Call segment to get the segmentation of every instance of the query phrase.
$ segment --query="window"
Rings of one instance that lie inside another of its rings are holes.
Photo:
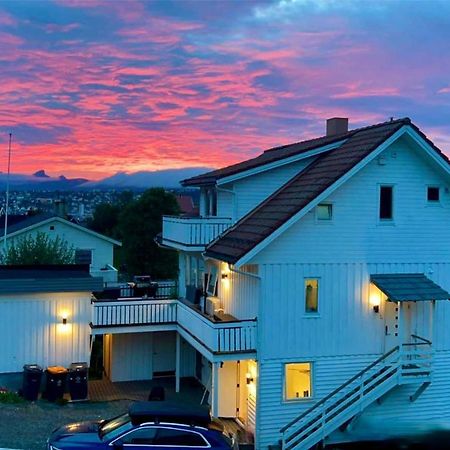
[[[380,186],[379,210],[379,216],[380,220],[393,220],[393,186]]]
[[[440,191],[439,187],[435,187],[429,186],[427,189],[427,198],[428,202],[439,202],[440,198]]]
[[[88,249],[76,249],[75,252],[75,263],[78,264],[92,264],[92,250]]]
[[[207,294],[214,296],[216,295],[217,289],[218,271],[216,266],[210,266],[208,281],[206,289]]]
[[[332,204],[319,204],[317,207],[316,211],[317,219],[321,221],[327,221],[332,220]]]
[[[185,447],[209,447],[207,442],[199,433],[172,428],[159,428],[157,435],[155,440],[153,441],[154,445],[162,446]]]
[[[285,364],[285,400],[292,400],[305,398],[309,398],[312,396],[311,385],[311,362],[303,362],[299,363],[293,363]]]
[[[305,279],[305,313],[318,313],[318,295],[319,279]]]
[[[143,428],[137,429],[125,435],[121,440],[123,444],[144,445],[153,444],[154,442],[157,431],[157,428],[153,427]]]

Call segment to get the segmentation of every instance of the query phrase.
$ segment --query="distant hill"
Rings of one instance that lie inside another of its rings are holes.
[[[10,188],[14,190],[63,190],[86,189],[142,189],[159,186],[167,188],[179,188],[181,180],[212,170],[211,168],[201,167],[191,168],[171,169],[156,171],[142,171],[133,173],[123,172],[119,172],[114,175],[98,181],[90,181],[84,178],[67,178],[63,175],[56,177],[52,177],[46,174],[45,170],[39,170],[32,175],[18,174],[10,174]],[[5,189],[7,175],[0,171],[0,191]]]
[[[198,167],[194,168],[170,169],[156,171],[141,171],[133,173],[123,172],[119,172],[112,176],[96,182],[89,182],[82,186],[84,188],[144,188],[159,186],[167,188],[175,188],[180,187],[180,181],[186,178],[195,176],[214,169],[203,167]]]

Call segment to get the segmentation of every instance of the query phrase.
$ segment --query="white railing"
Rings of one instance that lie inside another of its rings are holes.
[[[231,218],[207,217],[186,217],[164,216],[163,219],[162,242],[168,245],[173,244],[180,244],[184,246],[192,247],[205,246],[226,230],[231,224]]]
[[[213,322],[203,315],[180,301],[178,305],[177,319],[179,326],[192,335],[213,353],[222,353],[243,352],[256,351],[256,337],[257,327],[256,320],[241,320],[221,322]]]
[[[144,325],[159,324],[176,323],[177,319],[177,300],[144,300],[140,298],[136,299],[108,300],[93,300],[93,316],[92,327],[108,327],[121,326]]]
[[[398,385],[414,383],[427,383],[431,382],[432,360],[431,342],[417,336],[412,336],[415,342],[396,347],[371,364],[281,429],[282,438],[281,442],[283,450],[307,450],[322,441],[330,434],[362,411],[368,406]]]
[[[213,322],[201,313],[179,300],[161,300],[153,299],[147,300],[140,298],[130,298],[115,300],[93,300],[93,313],[92,328],[99,328],[144,325],[173,324],[202,344],[205,348],[213,353],[225,353],[248,352],[256,351],[256,337],[257,327],[256,320],[242,320],[218,322]]]

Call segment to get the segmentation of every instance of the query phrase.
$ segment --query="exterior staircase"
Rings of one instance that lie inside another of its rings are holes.
[[[281,445],[282,450],[306,450],[321,442],[334,431],[340,427],[344,428],[359,414],[372,403],[379,400],[396,386],[407,384],[419,384],[416,394],[410,397],[410,401],[415,401],[431,382],[432,366],[432,355],[431,342],[418,336],[412,335],[413,343],[403,344],[394,348],[372,363],[281,429],[282,436]]]

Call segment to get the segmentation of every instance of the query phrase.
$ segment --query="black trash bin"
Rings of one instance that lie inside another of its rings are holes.
[[[52,366],[47,368],[46,373],[46,395],[48,400],[52,402],[63,398],[65,390],[66,384],[67,372],[68,372],[66,368],[59,366]]]
[[[24,371],[23,374],[23,384],[22,388],[23,396],[26,400],[33,401],[37,400],[40,388],[43,370],[39,365],[35,364],[28,364],[23,366]]]
[[[79,362],[75,363],[72,363],[69,368],[68,379],[69,389],[70,395],[72,400],[83,400],[87,399],[88,395],[88,364],[84,362]]]

